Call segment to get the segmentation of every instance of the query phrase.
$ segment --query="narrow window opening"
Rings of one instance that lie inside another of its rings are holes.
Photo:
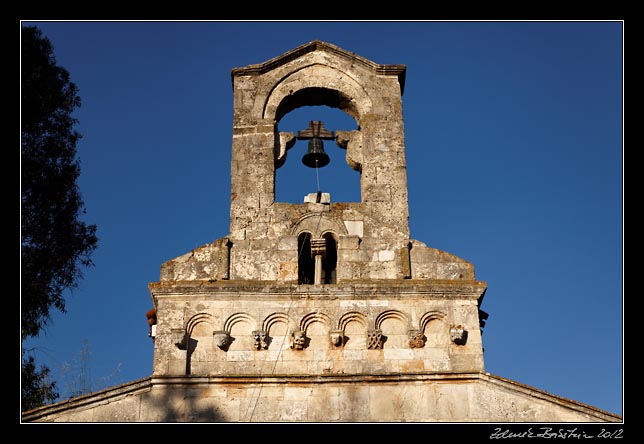
[[[334,234],[329,232],[323,235],[323,237],[326,241],[326,254],[322,262],[323,276],[323,284],[336,284],[337,252],[337,245]]]
[[[311,256],[311,242],[310,244],[311,235],[307,232],[303,232],[298,237],[298,284],[314,284],[315,263],[314,260]]]

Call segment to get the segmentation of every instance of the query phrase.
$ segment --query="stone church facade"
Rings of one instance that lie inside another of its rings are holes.
[[[153,371],[151,377],[26,412],[22,421],[57,422],[615,422],[622,421],[619,416],[485,372],[481,332],[487,314],[480,309],[487,285],[476,279],[473,264],[410,237],[402,101],[406,69],[405,65],[380,65],[329,43],[312,41],[266,62],[232,70],[234,105],[232,140],[230,225],[229,235],[161,265],[160,280],[148,285],[154,308],[148,315],[154,346]],[[309,140],[306,167],[325,167],[324,139],[345,151],[347,164],[360,173],[361,202],[334,202],[331,195],[318,191],[304,196],[301,204],[275,202],[275,173],[297,140]],[[318,105],[338,108],[356,120],[358,130],[336,131],[315,120],[296,134],[279,130],[279,120],[298,107]]]

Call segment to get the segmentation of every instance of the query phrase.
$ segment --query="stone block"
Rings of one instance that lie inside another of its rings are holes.
[[[317,193],[310,193],[306,195],[305,194],[303,201],[304,203],[319,204],[330,204],[331,200],[331,197],[329,193],[319,193],[319,197]]]
[[[358,238],[362,238],[364,235],[364,222],[360,220],[344,220],[344,224],[347,230],[348,236],[355,236]]]
[[[385,360],[409,360],[414,358],[414,353],[412,349],[397,348],[391,349],[386,349],[386,347],[383,351]]]

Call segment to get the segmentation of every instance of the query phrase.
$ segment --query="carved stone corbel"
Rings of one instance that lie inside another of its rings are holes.
[[[343,330],[333,330],[329,332],[329,334],[330,342],[333,347],[337,347],[338,348],[343,346],[344,344],[344,334]]]
[[[291,333],[291,348],[295,350],[301,350],[305,349],[306,337],[304,332],[300,330],[297,330]]]
[[[367,331],[367,349],[373,350],[376,349],[382,349],[383,343],[382,330],[377,329]]]
[[[467,341],[467,332],[462,325],[452,325],[450,328],[450,337],[453,342],[458,345],[464,345]]]
[[[262,330],[257,330],[252,332],[252,333],[254,340],[254,348],[257,350],[265,350],[268,348],[268,344],[266,340],[267,336],[266,332]]]
[[[214,331],[213,334],[214,344],[219,348],[225,351],[226,351],[231,342],[231,338],[228,332],[224,331]]]
[[[281,167],[284,163],[286,159],[287,151],[295,144],[296,140],[295,134],[292,132],[278,132],[277,136],[275,139],[275,167],[277,168]]]
[[[417,329],[410,329],[408,332],[409,344],[410,348],[423,348],[425,344],[425,340],[423,332]]]
[[[174,342],[174,344],[178,349],[183,350],[187,350],[189,339],[189,335],[185,330],[181,329],[172,329],[172,333]]]

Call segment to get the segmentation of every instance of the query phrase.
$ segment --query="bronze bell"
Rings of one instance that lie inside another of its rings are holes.
[[[302,157],[302,163],[308,167],[313,168],[320,168],[326,166],[330,161],[329,156],[325,153],[323,145],[323,141],[318,137],[314,137],[309,140],[307,153]]]

